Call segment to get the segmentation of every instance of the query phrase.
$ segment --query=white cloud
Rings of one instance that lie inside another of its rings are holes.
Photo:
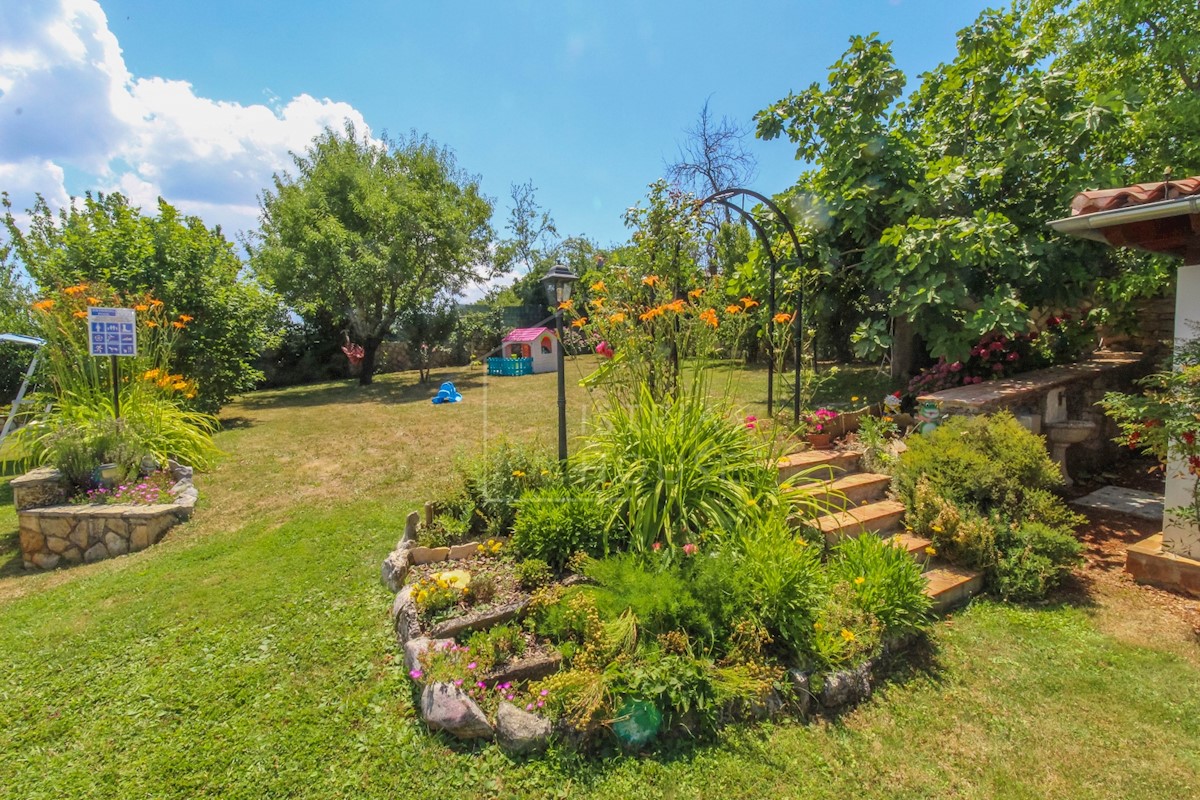
[[[198,96],[189,82],[131,75],[102,9],[95,0],[6,0],[0,7],[0,29],[7,31],[0,45],[0,188],[9,191],[17,208],[31,204],[34,192],[42,192],[52,204],[66,203],[67,189],[121,191],[142,207],[152,209],[159,195],[186,212],[201,216],[209,224],[220,224],[231,235],[256,223],[258,194],[269,185],[272,173],[291,167],[290,151],[302,151],[325,126],[340,128],[347,118],[361,131],[370,131],[361,113],[348,104],[303,94],[273,108],[261,104],[247,105]]]

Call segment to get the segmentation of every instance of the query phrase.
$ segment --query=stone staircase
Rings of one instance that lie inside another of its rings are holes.
[[[780,481],[800,472],[809,471],[823,481],[806,491],[836,509],[813,522],[824,534],[827,545],[832,546],[845,537],[855,537],[866,534],[897,538],[897,546],[904,548],[915,560],[926,565],[924,574],[928,581],[926,592],[932,599],[934,612],[941,614],[983,590],[983,577],[981,573],[948,564],[935,558],[930,560],[925,549],[931,545],[930,540],[905,532],[903,524],[904,507],[900,502],[886,498],[891,481],[890,476],[861,471],[859,453],[850,451],[811,450],[787,455],[779,464]]]

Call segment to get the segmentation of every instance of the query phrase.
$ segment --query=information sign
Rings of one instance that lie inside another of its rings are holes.
[[[127,308],[114,308],[88,307],[89,353],[94,356],[114,356],[133,357],[137,355],[136,326],[135,310]]]

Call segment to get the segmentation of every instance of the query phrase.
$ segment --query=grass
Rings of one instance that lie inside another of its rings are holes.
[[[1153,798],[1190,796],[1200,767],[1200,698],[1191,690],[1200,680],[1200,661],[1190,629],[1125,586],[1096,585],[1076,603],[1018,608],[980,601],[939,627],[928,656],[904,668],[868,703],[832,721],[732,729],[715,744],[683,743],[643,757],[586,759],[557,751],[545,760],[513,761],[492,745],[464,746],[427,733],[418,720],[387,620],[390,596],[378,583],[378,565],[400,534],[403,517],[442,485],[458,451],[473,452],[498,433],[554,442],[554,375],[496,379],[436,370],[433,387],[416,385],[410,373],[383,377],[372,387],[330,384],[253,394],[227,409],[218,443],[229,456],[197,481],[203,497],[195,518],[155,547],[131,556],[48,574],[24,574],[11,532],[0,543],[0,707],[0,797],[600,797],[856,797]],[[441,380],[455,380],[466,399],[460,405],[433,407],[427,400]],[[754,372],[738,375],[737,395],[752,403],[762,398]],[[572,430],[582,423],[583,393],[571,385]],[[0,531],[16,528],[10,505],[0,511]]]

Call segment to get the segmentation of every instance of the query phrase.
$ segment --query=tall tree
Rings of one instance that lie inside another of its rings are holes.
[[[677,160],[667,166],[666,176],[669,181],[699,197],[703,197],[723,189],[745,185],[754,178],[757,166],[755,159],[743,143],[749,134],[738,122],[727,117],[715,119],[706,100],[694,125],[686,130],[687,138],[680,147]]]
[[[37,198],[26,233],[18,226],[6,195],[4,221],[14,252],[38,287],[47,290],[84,282],[99,282],[125,293],[151,292],[165,303],[168,313],[193,317],[180,341],[172,367],[198,381],[197,406],[213,413],[236,394],[252,389],[262,374],[252,363],[259,353],[274,341],[280,322],[277,299],[243,274],[243,265],[219,227],[208,229],[199,218],[184,215],[160,197],[156,216],[148,216],[119,193],[88,195],[55,213],[41,197]]]
[[[397,142],[360,137],[349,122],[342,133],[327,128],[302,155],[293,154],[295,173],[275,174],[272,188],[261,197],[261,233],[250,249],[253,267],[302,315],[322,308],[343,316],[364,350],[359,383],[366,385],[372,382],[377,349],[401,316],[429,308],[439,296],[456,293],[470,283],[496,274],[489,256],[491,203],[480,193],[477,179],[458,170],[452,152],[416,134]]]

